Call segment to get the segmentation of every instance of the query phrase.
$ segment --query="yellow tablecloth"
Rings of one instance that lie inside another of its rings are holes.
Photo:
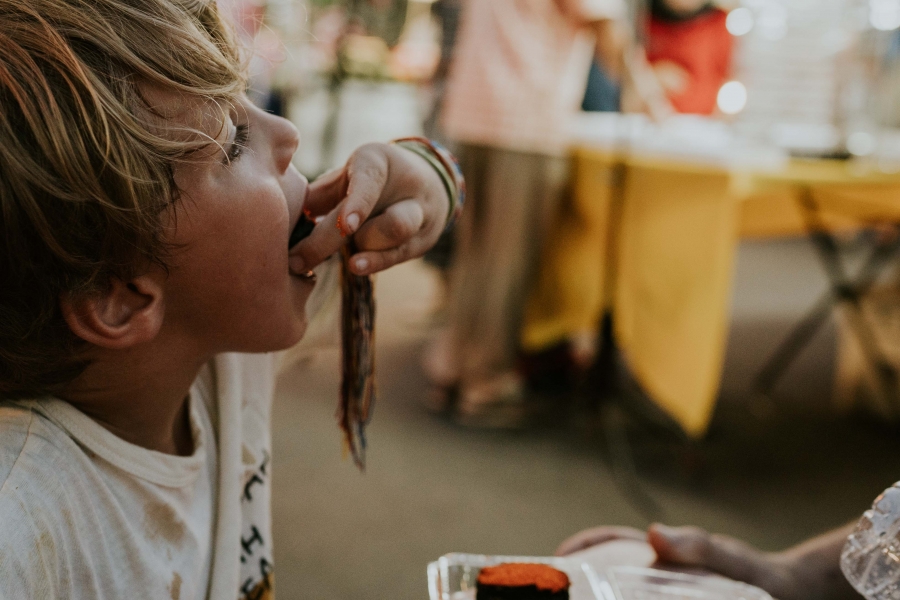
[[[522,339],[525,349],[538,349],[595,326],[607,306],[614,308],[615,337],[637,379],[653,399],[691,435],[700,436],[706,431],[718,393],[729,323],[731,287],[739,238],[804,234],[805,230],[796,199],[799,192],[811,191],[829,227],[842,227],[882,221],[900,221],[900,175],[886,175],[846,161],[792,161],[780,172],[751,172],[579,148],[575,152],[574,198],[551,234],[536,291],[528,304]]]

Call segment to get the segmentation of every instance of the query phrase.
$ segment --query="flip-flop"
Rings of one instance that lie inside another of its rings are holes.
[[[519,373],[511,372],[496,377],[490,380],[462,386],[453,413],[454,421],[463,426],[500,429],[520,429],[527,426],[529,414],[525,394],[525,386]]]

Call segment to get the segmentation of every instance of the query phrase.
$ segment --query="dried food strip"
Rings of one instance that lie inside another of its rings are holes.
[[[342,288],[342,382],[338,419],[344,435],[345,450],[349,452],[358,468],[364,471],[366,446],[365,428],[369,421],[375,398],[374,332],[375,318],[375,303],[371,277],[354,275],[349,269],[349,260],[355,250],[351,241],[342,248],[341,282]]]

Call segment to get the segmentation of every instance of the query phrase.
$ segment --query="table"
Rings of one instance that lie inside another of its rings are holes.
[[[574,149],[574,186],[572,200],[551,233],[536,290],[526,308],[522,342],[526,350],[545,347],[574,333],[595,328],[606,309],[614,310],[614,337],[637,380],[650,397],[692,437],[701,437],[707,429],[718,395],[729,324],[731,290],[739,239],[806,234],[808,225],[803,218],[802,201],[813,199],[819,209],[823,226],[833,229],[900,221],[900,174],[890,174],[854,161],[792,160],[777,170],[729,167],[688,160],[654,157],[631,151],[613,151],[582,145]]]

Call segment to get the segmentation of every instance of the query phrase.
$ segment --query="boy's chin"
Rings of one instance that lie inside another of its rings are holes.
[[[274,352],[289,349],[298,343],[305,335],[307,328],[306,319],[293,321],[277,331],[270,331],[271,335],[257,336],[253,339],[243,339],[225,351],[231,352],[258,353]],[[261,333],[263,328],[259,328],[256,333]]]
[[[307,322],[304,320],[299,323],[294,324],[290,329],[290,333],[283,338],[274,343],[272,348],[271,348],[266,351],[276,351],[285,350],[294,346],[302,340],[307,330]]]

